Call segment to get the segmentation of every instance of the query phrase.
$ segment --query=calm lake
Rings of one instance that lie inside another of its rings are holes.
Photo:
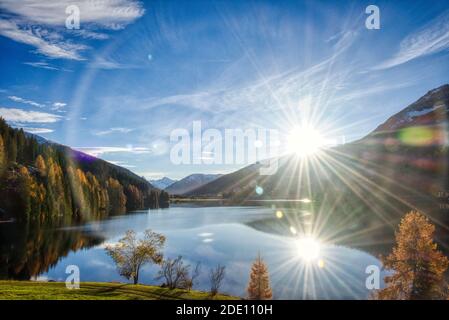
[[[226,265],[226,276],[221,291],[232,295],[245,296],[251,264],[259,251],[269,268],[274,298],[281,299],[366,299],[371,291],[366,289],[365,283],[368,276],[365,272],[366,266],[375,265],[380,266],[380,262],[374,256],[362,251],[325,242],[319,244],[309,256],[303,256],[304,247],[298,246],[296,230],[292,227],[286,232],[281,228],[276,229],[276,222],[288,219],[287,212],[283,217],[278,211],[268,207],[206,207],[174,205],[168,209],[143,211],[77,226],[67,227],[42,227],[38,230],[28,227],[17,229],[11,224],[0,226],[2,265],[2,276],[24,279],[50,280],[63,281],[67,278],[65,272],[67,265],[77,265],[80,269],[81,281],[127,281],[118,274],[111,258],[105,253],[104,246],[116,242],[130,229],[140,233],[149,228],[165,235],[167,239],[164,254],[167,257],[183,256],[187,263],[194,264],[200,260],[202,267],[202,273],[195,288],[202,290],[209,290],[209,269],[217,264]],[[163,280],[155,280],[158,266],[145,266],[140,275],[140,282],[147,284],[160,284]]]

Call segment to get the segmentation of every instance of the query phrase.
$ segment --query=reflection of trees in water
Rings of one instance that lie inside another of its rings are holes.
[[[104,240],[101,237],[76,230],[58,230],[57,226],[48,224],[30,223],[23,224],[15,223],[8,223],[4,224],[0,224],[0,279],[11,279],[26,280],[48,271],[51,267],[55,266],[60,259],[68,255],[70,251],[76,251],[80,249],[92,247],[99,244]]]

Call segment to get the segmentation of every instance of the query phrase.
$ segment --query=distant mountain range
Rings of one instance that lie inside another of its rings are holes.
[[[258,199],[292,199],[309,198],[315,200],[340,203],[349,212],[354,211],[378,212],[381,220],[389,223],[411,208],[420,209],[438,218],[443,217],[448,221],[446,198],[440,196],[448,191],[448,156],[447,149],[449,116],[449,86],[447,84],[428,92],[418,100],[390,118],[363,139],[321,151],[310,159],[300,160],[295,156],[285,156],[279,159],[279,167],[275,175],[261,176],[258,171],[262,164],[253,164],[232,173],[224,175],[186,193],[186,195],[204,197],[220,197],[235,202]]]
[[[213,181],[221,176],[221,174],[192,174],[180,180],[173,183],[166,188],[164,190],[170,194],[175,195],[181,195],[185,194],[206,184]]]
[[[174,183],[178,181],[167,177],[164,177],[160,179],[150,180],[149,181],[153,186],[159,189],[163,190],[165,189]]]

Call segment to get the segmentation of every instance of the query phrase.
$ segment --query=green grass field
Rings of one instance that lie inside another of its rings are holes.
[[[189,291],[177,289],[172,290],[155,286],[125,284],[123,283],[109,283],[85,282],[80,284],[80,289],[74,289],[70,290],[66,288],[65,283],[55,282],[19,281],[0,281],[0,300],[159,300],[163,299],[176,300],[206,300],[210,299],[223,300],[235,300],[241,298],[224,295],[218,295],[212,298],[208,292],[194,291]]]

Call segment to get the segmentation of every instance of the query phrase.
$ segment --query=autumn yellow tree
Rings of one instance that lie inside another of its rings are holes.
[[[111,178],[107,179],[107,189],[109,201],[110,212],[113,214],[120,214],[126,212],[126,204],[127,200],[124,191],[123,187],[118,180]]]
[[[396,234],[396,244],[391,254],[381,259],[385,269],[393,270],[393,274],[385,277],[385,283],[386,287],[376,293],[375,297],[379,299],[408,300],[437,299],[441,299],[445,298],[446,285],[444,277],[444,273],[448,267],[449,263],[447,258],[437,249],[437,245],[433,240],[433,235],[436,227],[423,215],[413,210],[402,219]]]
[[[252,264],[249,283],[247,288],[248,298],[252,300],[267,300],[272,299],[272,290],[270,286],[270,283],[268,269],[266,265],[259,254],[256,260]]]
[[[46,176],[47,175],[47,171],[46,164],[44,158],[40,155],[38,155],[35,162],[35,165],[38,170],[40,175],[42,176]]]

